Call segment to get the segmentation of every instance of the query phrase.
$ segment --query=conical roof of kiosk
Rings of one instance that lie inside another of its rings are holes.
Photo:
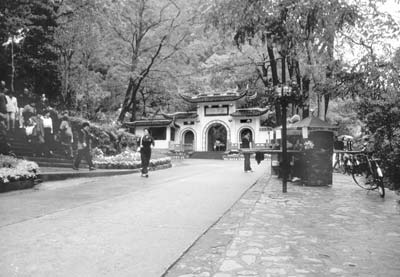
[[[316,130],[327,130],[331,131],[335,129],[337,129],[337,127],[332,125],[327,122],[322,120],[317,117],[312,116],[305,118],[302,120],[288,126],[288,128],[293,129],[301,129],[305,127],[309,129]]]

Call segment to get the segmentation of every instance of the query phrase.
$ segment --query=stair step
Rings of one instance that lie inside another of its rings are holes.
[[[35,157],[29,156],[25,156],[22,158],[38,161],[56,162],[69,161],[73,160],[72,159],[67,157],[55,155],[56,156],[50,157],[43,157],[39,156]]]
[[[40,168],[41,167],[49,167],[66,168],[72,168],[73,164],[72,160],[71,162],[67,163],[55,163],[41,162],[37,162]],[[88,168],[88,165],[85,163],[81,162],[79,168]]]
[[[34,161],[38,163],[46,163],[63,164],[67,163],[71,164],[73,161],[73,159],[63,158],[65,159],[57,158],[52,158],[38,157],[34,157],[24,156],[24,159],[31,161]],[[86,163],[85,159],[80,162],[82,163]]]
[[[69,158],[64,154],[64,150],[62,146],[56,142],[53,151],[54,153],[52,157],[35,156],[37,149],[37,145],[28,142],[23,129],[19,129],[16,133],[12,134],[8,137],[8,141],[10,145],[11,151],[18,157],[27,160],[36,162],[40,167],[52,167],[67,168],[71,168],[73,163],[73,159]],[[81,167],[86,168],[88,167],[86,161],[82,160]]]

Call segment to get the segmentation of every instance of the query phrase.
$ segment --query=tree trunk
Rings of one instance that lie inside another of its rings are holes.
[[[122,107],[121,112],[118,118],[118,121],[122,123],[125,117],[126,112],[128,111],[129,105],[131,98],[132,90],[134,82],[132,78],[133,77],[130,77],[127,89],[125,95],[124,101]]]
[[[277,67],[277,63],[275,59],[274,51],[272,46],[268,45],[267,48],[269,58],[271,67],[272,78],[273,86],[275,86],[279,84],[278,72]],[[277,126],[281,125],[281,118],[282,116],[281,111],[281,107],[279,103],[275,104],[276,118],[276,124]]]
[[[131,122],[132,122],[136,120],[137,106],[136,99],[137,101],[137,93],[138,89],[134,87],[132,92],[131,101],[132,108],[131,113],[131,120],[130,118]]]
[[[272,77],[273,85],[275,86],[279,84],[279,81],[277,67],[277,63],[275,59],[273,48],[272,46],[268,46],[267,49],[269,57],[271,68]]]
[[[73,51],[69,50],[64,50],[66,51],[62,51],[61,55],[63,60],[63,67],[64,73],[62,85],[62,92],[61,94],[63,98],[63,101],[66,103],[68,96],[69,79],[71,67],[71,62],[73,54]]]
[[[317,64],[311,40],[306,41],[306,46],[308,61],[312,69],[311,71],[311,75],[313,83],[312,87],[310,81],[309,88],[309,97],[314,97],[314,94],[317,100],[317,114],[319,118],[324,119],[324,111],[323,111],[325,106],[321,104],[321,95],[317,92],[315,92],[315,85],[317,84],[321,84],[321,81],[316,71],[318,67],[317,68]]]
[[[310,102],[309,95],[310,83],[310,79],[307,77],[303,77],[302,84],[303,82],[303,93],[305,100],[305,102],[303,108],[302,114],[302,118],[305,118],[309,116]]]
[[[327,118],[326,117],[329,105],[330,98],[330,94],[325,94],[324,97],[324,119],[326,122]]]
[[[141,87],[140,92],[142,99],[143,107],[142,116],[145,117],[147,116],[146,110],[147,98],[145,96],[145,90],[146,89],[142,88]]]
[[[11,40],[11,83],[10,87],[12,92],[14,92],[14,84],[15,72],[14,55],[14,35]]]

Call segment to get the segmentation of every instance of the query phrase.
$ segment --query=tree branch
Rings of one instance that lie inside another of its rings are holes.
[[[146,77],[149,73],[152,66],[159,55],[164,44],[163,44],[167,37],[165,35],[161,40],[158,46],[158,48],[154,55],[152,57],[150,62],[144,70],[142,70],[138,78],[134,81],[135,85],[133,89],[135,91],[136,91],[140,88],[141,84]],[[132,97],[129,103],[129,105],[133,104],[134,99]]]

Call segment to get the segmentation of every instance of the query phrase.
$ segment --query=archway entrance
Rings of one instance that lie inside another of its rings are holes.
[[[222,124],[218,123],[213,123],[209,128],[207,134],[207,151],[224,151],[226,150],[227,140],[227,129]]]
[[[194,148],[194,143],[195,137],[193,131],[189,130],[183,134],[183,146],[184,150],[193,150]]]
[[[241,149],[242,147],[242,139],[245,135],[249,133],[250,135],[250,142],[253,142],[253,133],[251,129],[247,128],[243,128],[240,132],[239,137],[239,144]]]

